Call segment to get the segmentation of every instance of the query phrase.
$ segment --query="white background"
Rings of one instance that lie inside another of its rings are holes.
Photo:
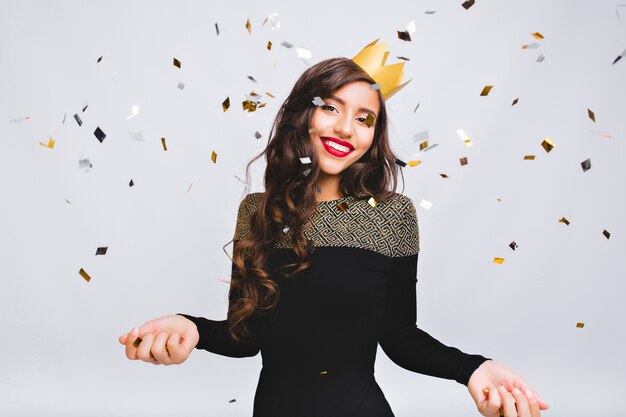
[[[422,159],[422,165],[404,168],[405,190],[418,208],[421,236],[418,325],[446,344],[496,359],[523,374],[552,407],[541,415],[556,417],[623,416],[621,397],[626,388],[624,283],[625,223],[626,58],[611,64],[626,47],[626,8],[611,0],[512,1],[480,0],[467,11],[458,1],[390,2],[338,1],[141,2],[1,1],[0,24],[0,416],[250,416],[262,357],[231,359],[196,350],[184,365],[167,367],[126,360],[118,336],[154,317],[181,312],[217,319],[225,319],[230,262],[221,247],[233,236],[236,212],[242,194],[245,163],[263,149],[276,111],[307,64],[281,41],[312,50],[310,65],[330,57],[352,56],[375,38],[388,42],[391,64],[406,55],[405,78],[414,80],[388,101],[392,147],[401,159]],[[397,417],[479,415],[464,385],[421,375],[396,367],[379,348],[375,374]],[[268,105],[247,116],[240,104],[251,91],[276,95],[262,98]],[[422,154],[412,136],[426,129],[438,147]],[[396,32],[414,19],[417,29],[409,43],[398,39]],[[261,191],[264,162],[254,163],[252,191]],[[279,13],[280,29],[261,24],[273,11]],[[467,148],[455,130],[463,128],[475,144]],[[549,154],[539,145],[547,136],[557,145]],[[89,158],[94,167],[86,172],[77,165],[80,159]],[[92,133],[98,126],[108,135],[101,144]],[[129,132],[143,132],[144,142],[133,141]],[[232,106],[224,114],[220,103],[229,96]],[[106,256],[94,256],[98,246],[109,246]],[[127,120],[132,105],[140,106],[139,115]],[[40,145],[51,137],[57,142],[52,150]],[[591,169],[584,173],[579,164],[590,157]],[[82,267],[92,276],[89,283],[77,273]],[[487,97],[479,96],[485,84],[494,86]],[[423,198],[433,204],[429,211],[418,206]],[[458,159],[466,155],[470,164],[461,167]],[[72,118],[76,112],[83,118],[82,127]],[[172,65],[173,56],[182,62],[181,70]],[[520,245],[515,252],[507,246],[514,240]],[[587,108],[595,112],[595,124],[587,115]],[[502,265],[492,263],[494,257],[506,258]],[[520,48],[537,41],[539,49]],[[218,154],[216,165],[210,159],[212,150]],[[253,34],[244,28],[249,16]],[[539,30],[544,40],[530,36]]]

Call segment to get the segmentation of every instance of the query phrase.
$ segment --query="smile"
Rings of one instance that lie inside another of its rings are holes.
[[[327,152],[334,156],[340,157],[344,157],[351,153],[353,150],[346,146],[337,143],[325,137],[319,137]]]

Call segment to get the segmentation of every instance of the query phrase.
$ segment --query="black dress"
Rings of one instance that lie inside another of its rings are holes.
[[[236,343],[226,334],[226,322],[181,314],[197,324],[200,339],[196,348],[231,357],[249,357],[261,352],[263,365],[255,394],[253,417],[393,417],[394,413],[374,377],[374,365],[378,343],[392,361],[407,370],[453,380],[466,385],[473,371],[488,358],[467,354],[455,348],[444,345],[416,326],[416,272],[419,248],[419,234],[415,207],[410,198],[397,193],[390,199],[373,206],[365,199],[350,196],[335,200],[318,202],[319,211],[305,230],[305,235],[314,242],[311,268],[290,279],[279,273],[279,265],[296,262],[287,237],[276,244],[266,267],[280,288],[280,299],[276,308],[269,313],[255,315],[248,323],[254,338],[246,343]],[[239,207],[235,243],[246,235],[250,216],[264,194],[254,193],[246,196]]]

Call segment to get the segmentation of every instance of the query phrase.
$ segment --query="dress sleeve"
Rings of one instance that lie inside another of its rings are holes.
[[[413,251],[416,253],[391,258],[392,265],[389,272],[388,283],[388,297],[384,320],[379,342],[383,350],[394,363],[410,371],[446,379],[454,380],[466,386],[472,373],[485,361],[490,359],[479,355],[467,354],[454,347],[447,346],[416,326],[416,292],[418,251]],[[411,233],[403,238],[419,242],[415,208],[411,202],[406,208],[402,218]],[[398,245],[406,247],[420,247],[405,242]]]
[[[260,345],[255,341],[237,342],[228,335],[227,330],[227,320],[216,321],[201,317],[197,317],[181,313],[177,313],[195,323],[199,333],[199,341],[195,349],[200,349],[224,356],[237,358],[246,357],[251,357],[257,355],[260,350]],[[250,198],[247,195],[241,203],[238,211],[237,222],[234,245],[235,246],[242,236],[243,230],[249,215]],[[229,306],[236,300],[231,296],[229,300]],[[235,264],[232,262],[231,273],[235,268]]]

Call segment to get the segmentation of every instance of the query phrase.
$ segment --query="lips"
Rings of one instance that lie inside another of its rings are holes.
[[[326,140],[331,141],[344,146],[350,149],[350,150],[354,150],[354,148],[350,143],[334,137],[325,137],[321,136],[322,141]]]
[[[349,144],[344,148],[349,150],[345,151],[333,148],[329,143],[331,142],[338,143],[339,140],[335,138],[319,137],[326,151],[332,155],[338,157],[344,157],[351,153],[355,149]],[[340,142],[347,143],[342,141]],[[342,145],[341,143],[338,144]]]

